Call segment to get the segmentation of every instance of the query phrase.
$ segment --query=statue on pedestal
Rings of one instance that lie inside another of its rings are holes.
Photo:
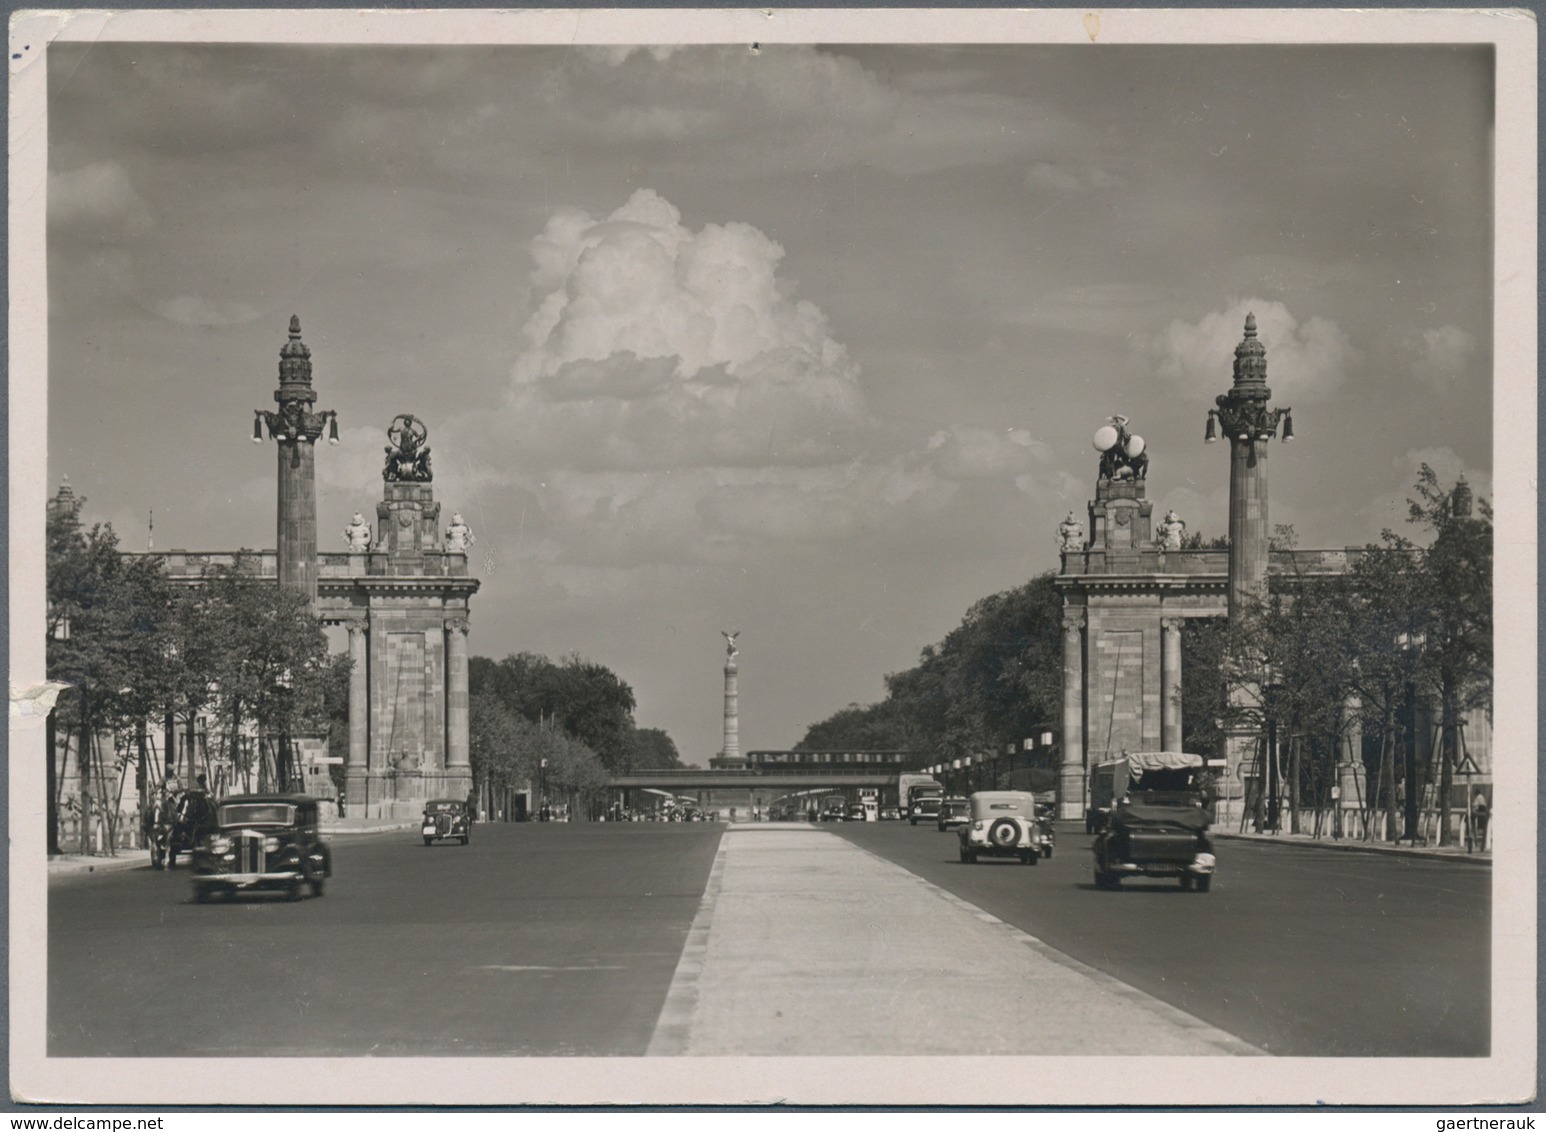
[[[423,443],[427,438],[427,427],[413,415],[402,414],[395,417],[387,435],[392,444],[385,448],[386,460],[382,478],[389,482],[431,482],[430,448]]]
[[[1070,511],[1064,521],[1058,525],[1057,532],[1059,543],[1059,550],[1063,552],[1079,552],[1085,550],[1085,532],[1083,524],[1077,519],[1073,511]]]
[[[352,552],[366,552],[370,550],[372,543],[372,528],[364,520],[362,513],[355,512],[349,525],[344,529],[343,534],[347,541],[348,549]]]
[[[445,530],[445,550],[450,553],[468,553],[475,540],[472,530],[464,521],[461,513],[453,513],[451,525]]]
[[[1144,438],[1127,431],[1128,417],[1115,415],[1093,435],[1093,445],[1101,454],[1098,480],[1145,480],[1149,461]]]
[[[1173,509],[1168,511],[1158,527],[1158,534],[1161,547],[1167,551],[1176,551],[1181,549],[1186,530],[1186,523],[1177,516]]]
[[[738,655],[738,651],[735,641],[739,634],[739,630],[731,632],[727,631],[721,631],[727,642],[727,658],[733,659]]]

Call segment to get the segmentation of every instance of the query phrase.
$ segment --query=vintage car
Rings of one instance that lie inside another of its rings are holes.
[[[914,802],[908,816],[909,824],[915,826],[921,821],[930,822],[937,821],[940,811],[941,799],[935,795],[921,798]]]
[[[169,798],[164,804],[161,817],[154,830],[151,841],[152,867],[160,869],[164,860],[167,868],[175,868],[179,854],[191,854],[202,839],[215,827],[215,806],[207,791],[194,789]]]
[[[331,853],[320,837],[318,800],[300,794],[258,794],[231,796],[215,806],[215,826],[195,849],[192,859],[194,895],[200,904],[216,895],[263,889],[283,891],[291,901],[299,899],[307,886],[318,897],[323,895],[325,879],[331,875]]]
[[[1110,815],[1093,843],[1095,885],[1102,889],[1118,888],[1124,876],[1178,878],[1181,888],[1209,892],[1217,861],[1207,831],[1210,824],[1207,800],[1198,783],[1208,763],[1199,755],[1171,752],[1128,755],[1127,787],[1112,803]]]
[[[937,829],[942,832],[955,828],[967,821],[969,810],[969,803],[967,798],[959,796],[952,796],[944,799],[940,804],[937,819]]]
[[[472,821],[471,808],[464,799],[431,799],[425,803],[421,831],[425,846],[430,846],[437,840],[458,839],[463,846],[469,844]]]
[[[1034,794],[1021,791],[979,791],[970,796],[968,820],[959,827],[960,859],[963,863],[975,863],[979,856],[999,856],[1015,858],[1028,865],[1036,865],[1042,857],[1051,857],[1054,847],[1054,836],[1050,820],[1039,815]]]

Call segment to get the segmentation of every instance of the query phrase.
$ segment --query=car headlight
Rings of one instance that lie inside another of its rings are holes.
[[[221,837],[216,837],[211,839],[208,845],[209,852],[216,854],[224,854],[232,848],[232,844],[229,839]]]
[[[278,837],[266,837],[263,844],[264,850],[271,853],[276,851],[280,848],[280,843]]]
[[[1199,853],[1195,856],[1193,864],[1200,867],[1215,867],[1216,863],[1216,859],[1214,855],[1210,853]]]

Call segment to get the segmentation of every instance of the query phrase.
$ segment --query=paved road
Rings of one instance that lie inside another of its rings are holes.
[[[824,827],[1001,918],[1059,950],[1272,1053],[1296,1056],[1486,1056],[1489,1044],[1490,870],[1480,865],[1219,840],[1220,871],[1209,894],[1183,893],[1174,882],[1128,880],[1117,894],[1093,889],[1089,838],[1076,826],[1060,824],[1057,855],[1032,869],[1005,860],[960,864],[955,834],[890,822]]]
[[[51,1056],[158,1056],[320,1054],[644,1054],[708,878],[721,831],[713,825],[478,825],[471,845],[426,847],[410,833],[335,839],[335,875],[324,897],[291,904],[263,895],[240,903],[193,904],[188,874],[142,871],[71,878],[49,886],[49,1052]]]
[[[273,897],[197,906],[186,873],[125,872],[57,880],[49,886],[49,1052],[55,1056],[322,1054],[643,1055],[656,1037],[723,835],[718,825],[479,825],[472,845],[426,848],[410,833],[335,839],[336,875],[325,897],[289,904]],[[955,995],[940,981],[963,956],[961,926],[940,927],[939,897],[829,858],[822,844],[859,846],[1085,964],[1268,1053],[1309,1056],[1461,1056],[1486,1054],[1490,871],[1479,866],[1236,842],[1220,843],[1222,869],[1211,894],[1186,894],[1172,883],[1129,881],[1118,894],[1092,888],[1087,837],[1064,825],[1058,855],[1033,869],[1009,862],[957,863],[954,837],[896,822],[802,828],[798,844],[752,831],[723,834],[765,849],[723,867],[725,885],[703,949],[694,1026],[686,1045],[702,1053],[744,1012],[779,1002],[773,986],[808,994],[803,982],[873,978],[880,966],[936,995]],[[979,967],[1049,1004],[1054,980],[1063,1004],[1096,999],[1051,969],[983,936]],[[1100,1039],[1088,1009],[1066,1009],[1064,1047]],[[756,1032],[806,1049],[813,1039],[797,1026],[765,1024]],[[768,954],[774,931],[796,931],[781,955]],[[899,990],[893,1013],[926,1001]],[[832,868],[852,890],[821,880]]]

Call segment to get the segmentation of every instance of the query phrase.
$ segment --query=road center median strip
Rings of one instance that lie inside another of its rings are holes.
[[[815,829],[757,830],[726,830],[650,1046],[650,1055],[1132,1055],[1260,1054],[1253,1046],[1066,956],[975,906],[840,838]]]

